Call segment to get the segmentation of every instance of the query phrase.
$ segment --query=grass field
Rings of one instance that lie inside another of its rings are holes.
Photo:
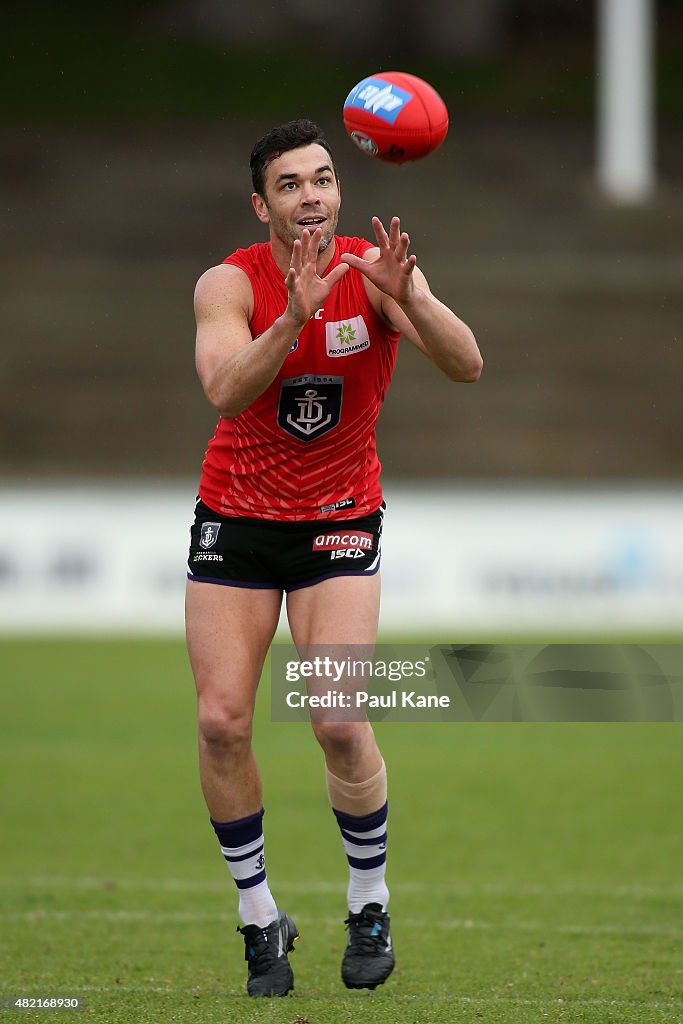
[[[296,994],[284,1000],[248,1000],[233,890],[205,812],[196,779],[194,697],[183,645],[175,641],[27,641],[0,642],[2,689],[1,995],[80,996],[88,1005],[79,1019],[114,1022],[202,1021],[289,1024],[439,1024],[454,1021],[500,1024],[551,1022],[683,1022],[682,733],[679,725],[381,724],[376,728],[390,772],[390,887],[397,970],[377,992],[346,992],[339,979],[346,879],[340,838],[326,803],[320,754],[305,724],[270,724],[265,687],[260,702],[256,744],[265,779],[268,868],[275,897],[295,919],[303,936],[293,958]],[[55,1014],[8,1011],[2,1020],[52,1019]]]

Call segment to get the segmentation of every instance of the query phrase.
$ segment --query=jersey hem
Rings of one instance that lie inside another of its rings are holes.
[[[232,513],[220,510],[203,495],[200,488],[198,495],[202,501],[214,514],[227,519],[239,519],[262,524],[285,525],[316,523],[353,521],[374,514],[386,506],[382,493],[377,504],[371,503],[368,510],[352,516],[342,514],[337,516],[326,513],[316,516],[299,516],[284,518],[269,517],[254,515],[249,516],[239,512]],[[358,505],[352,510],[357,513]],[[337,512],[344,513],[343,508]]]

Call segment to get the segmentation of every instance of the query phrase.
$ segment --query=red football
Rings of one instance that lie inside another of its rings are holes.
[[[419,159],[434,151],[443,141],[448,131],[449,119],[445,103],[433,87],[423,80],[408,73],[388,71],[366,77],[352,89],[344,103],[343,112],[345,128],[350,137],[364,153],[382,160],[398,163]]]

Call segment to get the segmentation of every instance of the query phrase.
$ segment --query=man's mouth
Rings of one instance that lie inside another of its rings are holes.
[[[320,225],[321,225],[326,221],[326,217],[308,217],[302,219],[297,222],[300,226],[308,228],[313,230]]]

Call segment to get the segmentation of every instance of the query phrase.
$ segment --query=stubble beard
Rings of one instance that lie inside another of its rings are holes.
[[[295,240],[300,239],[304,229],[299,225],[293,226],[291,222],[274,214],[269,209],[271,224],[279,238],[291,249]],[[327,219],[322,228],[322,235],[318,250],[319,254],[323,253],[333,240],[337,225],[339,213],[337,212],[333,215],[327,211]]]
[[[325,251],[333,239],[336,226],[336,221],[335,224],[331,226],[329,231],[324,230],[321,239],[318,250],[319,254]]]

